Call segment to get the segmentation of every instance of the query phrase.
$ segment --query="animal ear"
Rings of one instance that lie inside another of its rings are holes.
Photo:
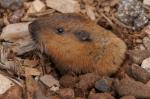
[[[40,27],[38,21],[36,20],[34,21],[28,25],[28,29],[30,33],[33,40],[35,40],[37,36],[40,31]]]
[[[83,31],[77,31],[74,33],[77,38],[82,41],[90,41],[90,34],[88,32],[81,30]]]

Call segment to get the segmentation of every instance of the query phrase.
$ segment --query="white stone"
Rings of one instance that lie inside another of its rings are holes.
[[[3,94],[13,86],[15,85],[13,82],[4,76],[0,74],[0,94]]]
[[[81,11],[80,10],[80,6],[78,2],[76,1],[78,0],[46,0],[46,2],[47,6],[56,10],[63,13],[73,13]]]
[[[141,67],[148,71],[149,73],[150,71],[150,57],[148,58],[147,58],[144,60],[143,61]]]
[[[28,11],[26,12],[29,13],[34,13],[39,12],[45,9],[45,5],[42,1],[38,0],[36,0],[32,2],[30,7]]]

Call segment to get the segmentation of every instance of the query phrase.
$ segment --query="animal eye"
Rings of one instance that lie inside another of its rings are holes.
[[[75,35],[79,40],[84,41],[89,41],[90,40],[90,36],[88,32],[84,31],[78,31],[74,33],[76,34]]]
[[[57,34],[60,34],[64,33],[64,28],[57,28]]]

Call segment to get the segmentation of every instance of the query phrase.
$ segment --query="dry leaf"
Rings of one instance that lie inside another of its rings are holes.
[[[29,31],[28,30],[28,24],[30,23],[18,23],[14,24],[11,24],[6,26],[3,30],[1,36],[0,34],[0,39],[5,39],[3,40],[8,41],[12,43],[9,43],[13,51],[14,52],[18,54],[19,55],[20,55],[26,52],[30,51],[34,49],[34,43],[31,38],[30,35]]]
[[[37,66],[39,62],[38,60],[33,60],[25,59],[23,65],[31,67]]]
[[[42,73],[37,69],[35,68],[25,67],[25,76],[29,76],[27,75],[31,76],[30,75],[34,76],[38,76]]]
[[[94,8],[92,6],[86,5],[86,10],[87,14],[90,18],[92,20],[96,20],[95,13],[94,12]]]
[[[41,81],[46,85],[51,88],[51,91],[55,91],[59,90],[60,85],[58,80],[56,80],[53,76],[49,75],[45,75],[41,77],[40,76],[40,81]]]

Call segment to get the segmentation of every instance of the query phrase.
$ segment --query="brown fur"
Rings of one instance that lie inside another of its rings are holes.
[[[55,14],[46,18],[43,18],[36,20],[29,25],[29,30],[31,34],[33,39],[40,45],[40,49],[43,49],[45,53],[51,57],[53,62],[55,63],[57,68],[61,71],[72,71],[77,73],[84,72],[93,72],[97,73],[101,75],[109,75],[113,73],[115,73],[122,63],[125,56],[126,46],[124,42],[119,38],[109,31],[106,30],[99,26],[94,22],[88,19],[81,15],[75,14],[63,14],[59,15]],[[83,30],[90,34],[89,35],[90,41],[82,41],[80,40],[74,35],[75,31],[81,31],[79,30]],[[57,28],[61,28],[60,27],[64,28],[64,33],[62,34],[57,34]]]

